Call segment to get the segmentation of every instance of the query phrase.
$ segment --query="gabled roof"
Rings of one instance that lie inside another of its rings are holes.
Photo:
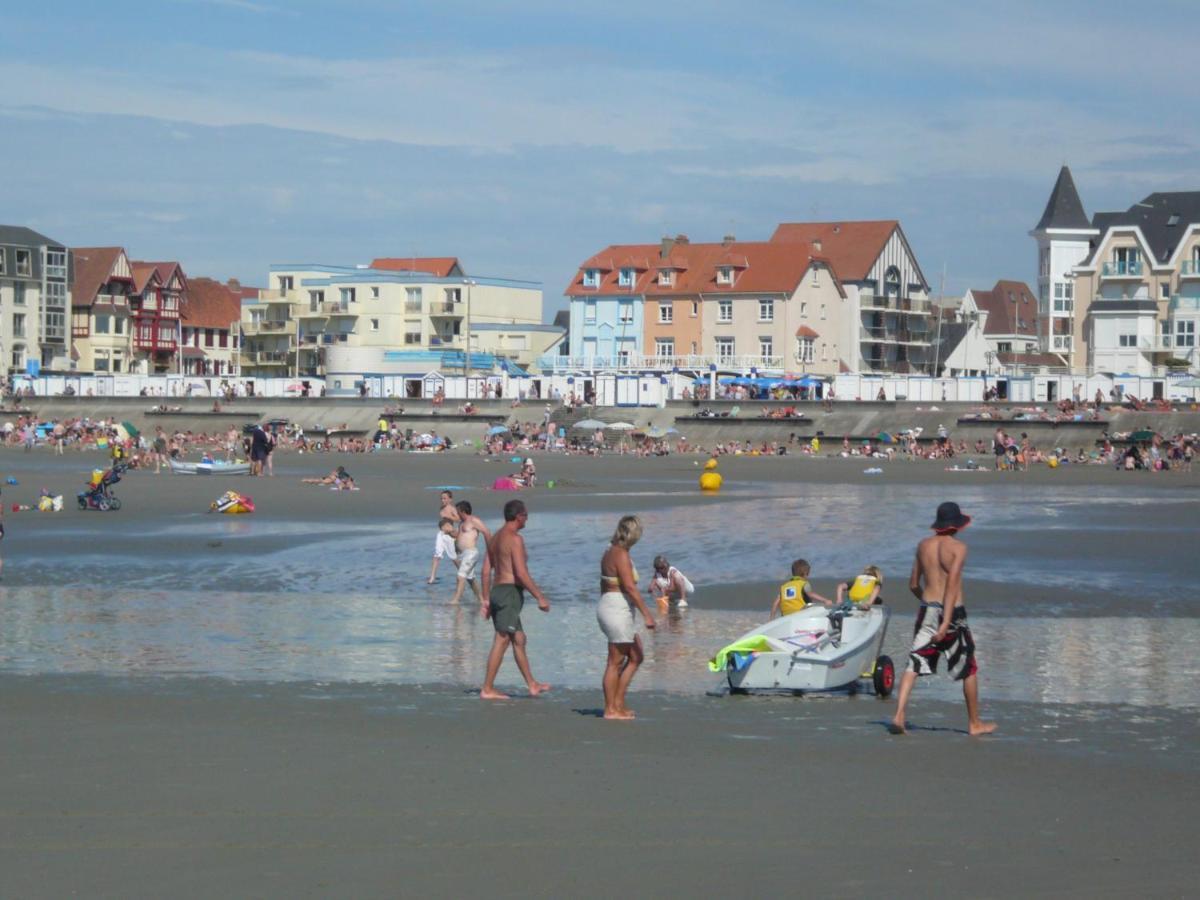
[[[1052,228],[1059,229],[1087,230],[1091,228],[1069,169],[1065,164],[1061,169],[1042,216],[1034,230],[1039,231]]]
[[[75,307],[91,306],[100,290],[113,276],[114,269],[124,253],[122,247],[100,247],[96,248],[72,248],[71,252],[74,260],[73,277],[71,288],[72,302]]]
[[[134,293],[141,294],[151,281],[162,282],[155,264],[136,261],[130,262],[134,281]]]
[[[784,242],[748,242],[692,243],[684,237],[660,244],[611,245],[585,261],[566,290],[567,296],[582,297],[601,295],[643,295],[650,297],[696,296],[700,294],[787,293],[794,291],[811,266],[824,263],[795,252],[795,246]],[[734,265],[735,270],[733,284],[717,282],[718,266]],[[583,277],[586,269],[595,269],[600,277],[598,287],[583,287]],[[634,268],[633,285],[621,285],[619,281],[621,268]],[[647,269],[612,263],[620,260],[649,260]],[[664,269],[673,271],[674,277],[671,285],[659,284],[659,272]],[[838,291],[843,290],[835,278]]]
[[[818,223],[783,223],[778,226],[771,238],[772,242],[809,244],[809,254],[828,260],[841,282],[865,281],[892,234],[899,226],[898,220],[826,222]]]
[[[175,261],[146,263],[155,267],[160,280],[161,284],[165,285],[169,284],[173,276],[177,272],[186,289],[187,283],[187,279],[179,262]]]
[[[943,362],[950,357],[971,329],[973,323],[944,320],[940,326],[940,341],[937,352],[938,359]]]
[[[181,311],[181,318],[188,327],[203,328],[229,329],[232,323],[237,322],[241,315],[241,299],[240,290],[235,290],[227,285],[209,278],[195,278],[189,281],[187,299]]]
[[[438,278],[464,274],[456,257],[436,257],[432,258],[410,257],[395,257],[391,258],[375,258],[369,268],[390,271],[407,271],[433,275]]]
[[[989,335],[1016,335],[1032,337],[1038,337],[1038,304],[1035,296],[1023,281],[999,280],[991,290],[971,289],[970,293],[979,309],[988,313],[984,334]]]
[[[0,225],[0,244],[35,247],[46,245],[54,247],[62,247],[61,243],[24,226]]]
[[[1156,264],[1169,262],[1180,242],[1187,233],[1189,225],[1200,225],[1200,191],[1186,192],[1165,192],[1153,193],[1123,212],[1097,213],[1093,218],[1092,226],[1100,231],[1100,236],[1092,241],[1092,251],[1084,265],[1091,262],[1107,231],[1114,226],[1138,227],[1148,243]]]

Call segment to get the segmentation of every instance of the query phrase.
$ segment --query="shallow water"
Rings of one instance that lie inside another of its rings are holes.
[[[0,670],[25,674],[58,673],[201,675],[244,681],[302,681],[478,684],[493,631],[472,603],[450,607],[443,586],[402,599],[370,594],[230,593],[226,592],[5,588],[0,596],[6,623],[0,637]],[[1200,619],[991,617],[974,622],[986,698],[1057,704],[1105,703],[1180,708],[1200,708]],[[758,613],[695,609],[670,615],[647,640],[648,659],[635,684],[637,689],[694,694],[721,684],[721,678],[707,671],[706,660],[726,642],[756,624]],[[529,602],[524,615],[535,676],[566,688],[597,688],[606,650],[590,603],[560,603],[543,615]],[[884,648],[903,666],[909,622],[894,620]],[[952,699],[958,694],[954,685],[942,677],[923,679],[919,695]],[[518,678],[510,660],[500,681],[512,685]]]

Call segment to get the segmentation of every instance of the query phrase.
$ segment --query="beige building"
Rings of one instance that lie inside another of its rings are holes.
[[[38,361],[42,369],[65,371],[70,367],[67,321],[71,308],[69,277],[70,267],[70,250],[57,242],[26,227],[0,225],[0,358],[9,372],[24,372],[29,361]]]
[[[122,247],[100,247],[96,248],[73,248],[72,315],[73,354],[77,371],[85,373],[123,373],[133,371],[133,322],[130,299],[134,282],[131,263]]]

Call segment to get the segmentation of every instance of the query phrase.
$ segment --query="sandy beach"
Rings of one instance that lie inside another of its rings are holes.
[[[1196,673],[1192,653],[1199,602],[1192,587],[1198,475],[1123,473],[1097,467],[1011,474],[946,472],[934,463],[890,463],[874,477],[858,459],[723,459],[727,488],[717,497],[699,496],[693,458],[536,458],[545,486],[529,492],[531,565],[556,604],[549,617],[527,612],[534,669],[561,683],[549,697],[486,705],[473,695],[489,633],[469,613],[445,610],[450,580],[425,588],[438,485],[454,485],[490,523],[507,497],[484,488],[513,465],[462,454],[353,456],[281,456],[274,478],[224,480],[132,473],[116,488],[126,505],[119,513],[7,513],[0,628],[0,793],[0,894],[7,896],[394,896],[398,894],[527,896],[708,895],[738,891],[907,896],[959,891],[975,896],[1182,896],[1194,888],[1183,839],[1196,798]],[[888,651],[901,655],[913,608],[904,564],[938,500],[961,497],[977,516],[967,593],[981,646],[983,711],[1002,725],[995,738],[970,740],[950,683],[919,687],[908,737],[890,737],[883,726],[894,703],[871,697],[715,697],[703,657],[760,617],[790,552],[813,556],[817,589],[830,593],[852,561],[884,556],[894,619]],[[636,723],[598,720],[603,645],[589,605],[605,530],[625,511],[648,517],[647,554],[667,545],[703,580],[692,611],[659,630],[631,697]],[[2,454],[5,505],[35,497],[41,485],[72,496],[98,455]],[[242,520],[203,512],[229,486],[254,495],[260,511]],[[342,494],[297,483],[344,463],[364,489]]]

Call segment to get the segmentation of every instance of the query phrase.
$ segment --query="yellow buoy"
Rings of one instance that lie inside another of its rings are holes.
[[[720,490],[723,482],[722,476],[717,471],[706,471],[700,476],[699,485],[702,491],[709,492],[716,492]]]
[[[1057,468],[1059,464],[1058,457],[1053,456],[1048,459],[1047,463],[1050,468]]]
[[[717,461],[715,458],[711,458],[705,463],[704,470],[715,470],[717,467]]]

